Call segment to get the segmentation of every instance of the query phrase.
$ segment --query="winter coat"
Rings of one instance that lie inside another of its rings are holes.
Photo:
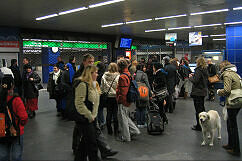
[[[138,70],[137,70],[135,74],[134,78],[136,81],[137,82],[145,83],[146,85],[149,89],[149,97],[153,96],[152,95],[151,92],[151,88],[149,83],[147,74],[142,71]]]
[[[206,96],[207,94],[208,75],[208,73],[207,68],[197,67],[195,70],[194,76],[189,78],[189,79],[193,84],[192,89],[191,96]]]
[[[11,70],[14,76],[14,82],[16,87],[21,87],[22,85],[22,79],[20,71],[18,66],[16,65],[11,66],[9,67]]]
[[[208,67],[208,71],[209,77],[211,77],[215,75],[216,75],[217,71],[216,73],[216,68],[214,64],[209,64]]]
[[[119,73],[115,73],[105,72],[103,76],[102,75],[101,84],[101,93],[103,93],[108,92],[108,91],[109,89],[110,88],[110,92],[109,90],[108,97],[114,97],[115,99],[116,95],[116,90],[119,79],[119,75],[120,75]],[[112,85],[111,89],[110,86],[111,86],[111,83]],[[112,83],[113,82],[113,85]]]
[[[125,68],[120,74],[120,76],[118,81],[118,85],[116,89],[116,99],[118,103],[118,104],[122,104],[127,107],[131,106],[130,105],[129,101],[128,103],[127,100],[127,94],[129,90],[130,83],[130,79],[127,75],[123,74],[121,74],[124,73],[125,73],[129,75],[130,77],[130,74],[128,70],[128,68]]]
[[[160,69],[155,73],[154,78],[153,85],[153,89],[156,91],[158,91],[164,88],[165,87],[167,87],[166,74],[163,72],[161,72],[165,70],[160,70]]]
[[[24,78],[23,77],[23,82],[24,96],[25,98],[29,98],[29,99],[33,98],[37,98],[39,96],[39,92],[37,88],[36,89],[35,85],[41,82],[41,79],[37,73],[33,72],[32,73],[27,80],[27,72],[26,74]],[[35,79],[32,81],[30,81],[30,77],[31,78]]]
[[[88,100],[93,103],[93,109],[92,111],[88,110],[84,102],[86,98],[86,83],[82,82],[76,87],[75,92],[75,106],[78,112],[86,118],[91,122],[92,118],[96,118],[97,116],[100,95],[97,89],[91,88],[93,87],[88,86]],[[97,85],[98,87],[98,82]]]
[[[69,71],[67,70],[66,70],[62,73],[61,82],[65,90],[69,92],[67,93],[72,93],[72,83],[70,81]]]
[[[52,99],[56,99],[58,97],[55,92],[55,88],[58,86],[61,88],[60,86],[62,85],[61,82],[62,75],[62,71],[61,70],[57,80],[57,84],[55,84],[55,81],[53,79],[54,72],[52,72],[49,74],[49,78],[47,88],[48,93],[49,91],[49,98]]]
[[[224,96],[228,97],[230,95],[231,91],[232,90],[241,88],[240,81],[240,79],[237,73],[236,74],[237,70],[236,66],[231,64],[232,65],[229,65],[223,68],[221,71],[222,75],[221,73],[220,79],[224,81],[224,89],[219,90],[218,93],[219,96]],[[226,100],[226,105],[228,102],[226,98]],[[227,106],[228,108],[230,107],[228,106]]]
[[[18,117],[16,117],[16,125],[19,122],[20,124],[19,125],[20,131],[20,135],[23,135],[24,133],[24,126],[27,124],[28,120],[28,115],[25,109],[25,107],[23,103],[21,98],[19,97],[17,97],[13,99],[12,105],[13,111]],[[11,100],[13,96],[7,96],[7,101],[10,101]],[[19,121],[20,120],[20,122]]]
[[[167,84],[167,88],[170,94],[174,93],[175,92],[175,88],[177,80],[177,71],[176,66],[172,64],[169,64],[164,67],[166,68],[164,68],[167,73],[168,73],[166,77]]]

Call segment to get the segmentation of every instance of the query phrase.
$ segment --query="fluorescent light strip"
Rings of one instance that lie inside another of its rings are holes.
[[[209,35],[212,37],[222,37],[227,35],[225,34],[222,34],[218,35]]]
[[[49,15],[41,17],[36,18],[37,21],[50,18],[58,16],[58,14],[53,14]]]
[[[168,28],[168,30],[173,30],[184,29],[188,29],[192,27],[190,26],[186,26],[188,27],[182,27],[172,28]]]
[[[242,10],[242,7],[235,7],[237,8],[233,8],[233,10]]]
[[[224,23],[224,25],[228,25],[237,24],[242,24],[242,21],[238,22],[234,22]]]
[[[156,29],[152,30],[145,30],[145,32],[152,32],[165,31],[167,29]]]
[[[108,1],[95,4],[91,5],[89,5],[89,8],[93,8],[102,6],[111,4],[123,1],[126,1],[124,0],[110,0],[112,1]]]
[[[200,37],[205,38],[209,37],[209,35],[208,35],[204,35]]]
[[[199,15],[212,13],[225,12],[229,11],[229,9],[223,9],[219,10],[208,11],[202,12],[192,13],[189,15]]]
[[[106,27],[117,26],[125,24],[123,22],[122,23],[118,23],[112,24],[104,25],[100,26],[104,28]]]
[[[142,22],[152,21],[152,19],[144,19],[144,20],[130,21],[126,22],[126,24],[130,24]]]
[[[226,39],[213,39],[213,41],[226,41]]]
[[[188,16],[185,14],[183,14],[181,15],[169,16],[156,18],[154,19],[157,20],[168,19],[175,18]]]
[[[223,24],[211,24],[207,25],[204,25],[194,26],[194,28],[209,27],[212,26],[221,26]]]
[[[65,11],[59,13],[59,15],[63,15],[75,12],[79,12],[78,11],[89,9],[86,7],[81,7],[79,8],[73,9]]]

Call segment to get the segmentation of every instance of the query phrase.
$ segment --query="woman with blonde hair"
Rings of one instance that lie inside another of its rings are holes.
[[[107,105],[107,114],[106,118],[108,134],[112,136],[113,132],[112,126],[111,124],[113,119],[114,127],[114,135],[117,136],[118,134],[118,115],[117,117],[118,109],[118,105],[116,99],[116,90],[119,78],[119,76],[118,67],[116,63],[110,63],[108,67],[108,72],[105,72],[101,80],[101,88],[102,94],[106,93],[107,94],[107,98],[106,102],[108,102]]]
[[[98,84],[96,80],[98,75],[98,71],[97,67],[93,65],[88,65],[84,70],[81,76],[74,81],[73,85],[75,88],[75,106],[77,110],[80,114],[84,116],[84,120],[80,122],[76,122],[76,127],[77,125],[78,132],[82,137],[75,156],[75,161],[87,161],[87,156],[89,159],[89,161],[99,161],[100,159],[98,156],[98,147],[96,137],[97,134],[96,129],[96,119],[98,110],[100,93],[100,89]]]
[[[208,75],[207,66],[204,58],[202,57],[201,57],[197,59],[197,66],[194,74],[189,74],[189,79],[192,83],[193,84],[192,88],[191,97],[193,98],[196,114],[196,118],[197,124],[192,127],[192,130],[201,131],[201,127],[199,123],[199,113],[205,111],[204,102],[205,96],[207,95],[207,91]]]

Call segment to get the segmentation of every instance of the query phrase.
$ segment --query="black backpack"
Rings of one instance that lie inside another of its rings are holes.
[[[75,82],[73,84],[73,94],[71,100],[72,98],[71,102],[71,106],[69,107],[67,116],[69,120],[81,123],[88,123],[88,119],[83,116],[85,115],[81,115],[77,110],[75,106],[75,91],[76,87],[82,82],[79,80],[75,80]],[[86,106],[88,109],[88,110],[92,111],[93,109],[93,103],[88,100],[88,83],[85,82],[86,86],[86,95],[85,102],[84,102]]]
[[[20,120],[18,119],[18,121],[16,124],[16,118],[17,118],[20,118],[14,113],[12,105],[13,100],[18,96],[13,96],[7,103],[7,107],[4,107],[0,109],[0,143],[12,143],[16,138],[20,136]]]
[[[127,102],[131,103],[135,103],[139,98],[139,94],[137,82],[133,79],[132,78],[132,77],[125,73],[121,73],[127,76],[130,80],[130,84],[129,89],[127,95]]]

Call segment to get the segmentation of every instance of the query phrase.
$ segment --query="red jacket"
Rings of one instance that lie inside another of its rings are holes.
[[[127,95],[129,88],[130,84],[130,80],[128,76],[124,74],[121,74],[124,73],[125,73],[129,75],[130,77],[130,74],[128,70],[128,68],[125,68],[122,73],[120,73],[120,75],[118,83],[116,90],[116,99],[118,103],[118,104],[122,104],[127,107],[131,106],[129,105],[131,104],[127,102]]]
[[[16,97],[16,99],[15,97],[12,103],[13,112],[19,117],[19,119],[17,118],[16,119],[16,124],[18,121],[20,119],[20,135],[23,135],[24,133],[24,124],[25,126],[28,121],[28,115],[25,109],[25,107],[20,97]],[[7,98],[7,102],[8,101],[14,96],[8,96]]]

